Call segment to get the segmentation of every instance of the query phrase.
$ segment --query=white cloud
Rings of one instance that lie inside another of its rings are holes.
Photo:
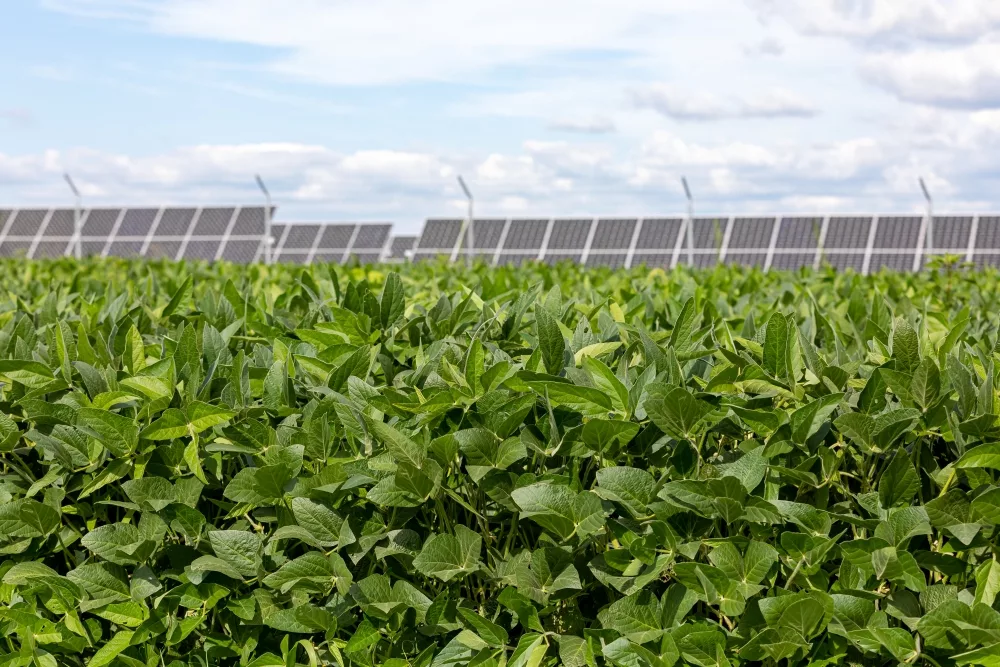
[[[752,44],[748,44],[743,47],[744,54],[752,57],[767,56],[779,56],[783,55],[785,51],[785,47],[781,41],[773,37],[768,37]]]
[[[787,20],[798,29],[808,33],[863,39],[886,38],[891,42],[909,38],[936,40],[963,40],[974,39],[1000,28],[1000,4],[989,0],[746,0],[765,18]]]
[[[818,110],[795,93],[780,89],[773,89],[739,98],[734,96],[723,97],[708,93],[682,90],[672,85],[659,83],[633,88],[630,92],[631,102],[636,108],[653,110],[665,116],[680,120],[709,121],[744,118],[765,118],[810,117],[817,114]]]
[[[864,62],[863,72],[872,81],[906,101],[949,107],[970,108],[1000,108],[1000,43],[979,43],[970,46],[950,49],[922,49],[906,53],[882,53],[869,56]]]
[[[580,119],[568,118],[558,119],[550,122],[548,128],[559,131],[586,134],[607,134],[615,132],[616,128],[615,124],[610,118],[602,116],[595,116],[590,118]]]
[[[6,121],[13,125],[21,127],[31,125],[35,119],[34,115],[29,109],[23,108],[8,108],[4,109],[0,108],[0,120]]]

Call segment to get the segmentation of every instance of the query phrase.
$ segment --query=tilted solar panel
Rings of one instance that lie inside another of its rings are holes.
[[[49,209],[19,209],[10,225],[7,234],[7,239],[16,238],[20,238],[29,240],[33,239],[40,230],[44,221],[48,218]]]
[[[726,228],[729,222],[728,218],[694,218],[692,227],[694,248],[703,249],[716,250],[721,248],[725,233]],[[685,247],[686,239],[682,243],[682,248]]]
[[[207,240],[197,239],[191,239],[184,248],[182,259],[189,260],[203,260],[210,261],[215,259],[221,241],[218,239]]]
[[[950,251],[954,253],[965,253],[968,247],[973,220],[973,216],[934,216],[934,232],[933,245],[935,252],[942,251]]]
[[[27,257],[28,253],[32,245],[32,241],[20,240],[12,240],[8,237],[0,246],[0,257],[16,258],[17,257]]]
[[[616,252],[612,253],[608,253],[590,254],[585,263],[586,266],[591,267],[602,266],[616,268],[620,268],[625,266],[627,256],[627,252]]]
[[[818,217],[784,217],[781,221],[775,248],[791,249],[810,248],[817,248],[821,232],[823,219]]]
[[[549,252],[544,256],[543,260],[546,264],[553,265],[563,262],[570,262],[579,263],[582,258],[582,253]]]
[[[394,260],[403,260],[407,259],[406,251],[412,251],[416,245],[417,240],[417,236],[398,236],[392,238],[388,258]]]
[[[5,230],[7,224],[11,219],[14,210],[0,209],[0,234],[3,234]]]
[[[145,242],[136,240],[126,241],[121,241],[113,240],[108,246],[107,255],[114,257],[139,257],[144,243]]]
[[[122,209],[92,209],[83,213],[82,235],[86,237],[102,237],[106,238],[110,237],[122,212]]]
[[[869,272],[876,272],[883,269],[895,271],[908,271],[912,270],[915,253],[873,253],[869,265]]]
[[[824,253],[822,257],[821,262],[839,270],[852,269],[858,272],[862,270],[864,262],[864,253],[831,253]]]
[[[638,221],[634,219],[599,219],[591,243],[591,250],[629,249],[630,244]]]
[[[632,266],[634,267],[645,266],[651,268],[669,268],[672,260],[672,252],[664,253],[646,253],[636,252],[633,257]]]
[[[342,251],[341,254],[350,247],[355,235],[360,233],[358,225],[350,224],[328,224],[323,226],[318,239],[314,239],[317,248],[328,250],[338,249]]]
[[[813,267],[816,253],[775,253],[772,258],[771,268],[778,270],[796,270],[805,267]]]
[[[185,237],[195,216],[197,209],[191,208],[169,208],[164,210],[154,233],[154,238],[173,237]]]
[[[649,218],[643,220],[636,245],[636,251],[662,250],[672,252],[684,220],[676,218]],[[668,254],[668,264],[671,258]],[[635,258],[632,265],[636,265]]]
[[[461,230],[462,220],[448,219],[430,219],[426,222],[417,246],[419,250],[450,251],[454,248]]]
[[[758,252],[754,253],[746,252],[738,252],[736,253],[727,253],[725,260],[725,264],[732,265],[752,266],[754,267],[763,268],[767,256],[767,252]]]
[[[120,237],[128,237],[145,238],[152,228],[153,223],[156,219],[160,209],[144,208],[141,209],[127,209],[117,232],[116,239],[112,241],[113,245]]]
[[[537,251],[541,248],[549,221],[540,219],[513,219],[511,223],[504,243],[503,250],[512,250]]]
[[[265,207],[244,207],[240,209],[231,231],[231,235],[236,236],[244,236],[263,235],[265,224]]]
[[[48,223],[45,227],[43,233],[44,238],[58,237],[59,238],[68,238],[74,235],[76,214],[75,210],[58,209],[53,210]]]
[[[220,237],[225,234],[236,212],[235,208],[202,208],[191,234],[194,237]]]
[[[918,243],[920,229],[922,224],[922,218],[913,216],[880,216],[876,230],[873,248],[883,249],[887,248],[902,249],[916,248]]]
[[[158,240],[154,239],[148,246],[144,256],[155,259],[175,259],[183,241],[172,241]]]
[[[735,218],[728,245],[729,249],[737,248],[760,249],[765,249],[769,247],[775,220],[774,218]]]
[[[593,220],[589,219],[556,219],[553,224],[547,247],[549,251],[556,250],[581,250],[585,248],[586,242]]]
[[[492,255],[495,251],[501,239],[506,220],[500,219],[477,219],[474,223],[473,238],[477,255]],[[468,247],[469,239],[469,235],[467,232],[462,243],[463,249]]]
[[[839,216],[830,218],[824,247],[829,249],[854,248],[866,248],[872,221],[872,217],[846,217]]]
[[[281,249],[283,253],[289,250],[299,250],[308,252],[321,229],[321,225],[315,224],[290,224]]]
[[[386,245],[391,231],[391,224],[360,224],[352,249],[365,249],[380,250]]]
[[[978,226],[975,243],[975,249],[1000,249],[1000,216],[981,216],[978,222]]]
[[[243,264],[248,264],[254,261],[260,247],[260,240],[230,240],[225,246],[221,255],[221,259],[226,261]]]

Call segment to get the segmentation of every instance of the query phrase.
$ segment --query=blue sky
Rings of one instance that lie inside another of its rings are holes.
[[[0,205],[56,204],[68,201],[61,173],[72,172],[89,204],[249,203],[258,201],[252,175],[260,172],[276,195],[280,218],[291,220],[387,220],[414,231],[425,217],[457,214],[464,206],[455,178],[462,173],[475,193],[482,216],[587,215],[654,215],[684,210],[679,176],[687,175],[701,212],[812,211],[908,211],[921,206],[917,177],[926,179],[943,211],[1000,209],[996,161],[1000,140],[1000,4],[991,0],[513,0],[497,3],[450,0],[6,0],[0,10],[0,84]]]

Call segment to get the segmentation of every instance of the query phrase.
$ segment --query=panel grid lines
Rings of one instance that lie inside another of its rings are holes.
[[[224,233],[224,237],[219,244],[215,254],[214,260],[218,261],[222,256],[234,228],[241,212],[241,207],[236,207],[233,211]]]
[[[116,237],[125,218],[128,209],[121,209],[112,229],[101,251],[101,257],[107,257],[113,241]]]

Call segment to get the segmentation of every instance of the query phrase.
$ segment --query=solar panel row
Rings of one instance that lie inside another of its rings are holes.
[[[697,266],[711,266],[717,262],[747,264],[767,268],[792,269],[826,263],[839,268],[854,268],[861,271],[891,268],[906,270],[920,268],[926,254],[926,219],[918,215],[854,216],[768,216],[696,217],[691,227],[692,252],[686,246],[687,221],[683,218],[512,219],[476,219],[471,233],[462,234],[463,219],[429,219],[413,253],[414,259],[427,259],[443,255],[454,259],[467,252],[472,239],[476,257],[489,258],[496,264],[518,264],[531,259],[552,263],[563,260],[580,261],[589,266],[672,266],[689,261]],[[993,262],[992,254],[1000,255],[1000,216],[935,216],[934,221],[934,254],[958,254],[976,262]]]
[[[176,207],[172,208],[96,208],[80,210],[81,251],[83,255],[180,259],[223,260],[248,264],[260,258],[265,226],[265,207]],[[344,262],[354,255],[364,261],[378,261],[386,252],[391,226],[387,224],[272,225],[276,260],[303,263],[314,261]],[[0,257],[51,258],[73,253],[76,211],[69,209],[2,209],[0,213]]]

